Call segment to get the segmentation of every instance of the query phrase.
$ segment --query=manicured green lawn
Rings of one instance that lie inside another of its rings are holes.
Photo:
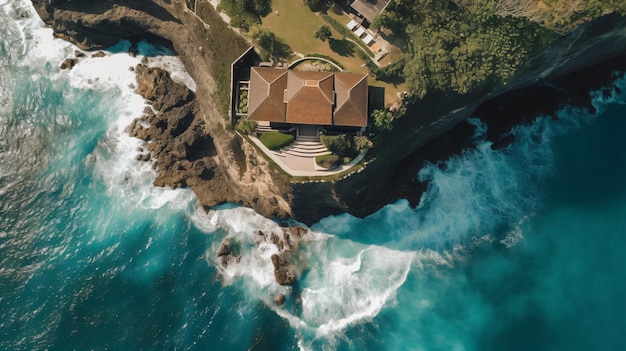
[[[363,61],[358,58],[354,53],[350,53],[349,50],[344,50],[344,44],[339,40],[343,37],[331,27],[332,39],[323,42],[313,37],[314,32],[321,26],[328,24],[319,13],[313,13],[302,1],[294,0],[272,0],[272,12],[262,19],[262,25],[269,29],[282,39],[295,51],[305,55],[309,53],[318,53],[333,57],[343,65],[349,71],[361,73],[367,73],[367,68],[363,66]],[[350,20],[345,16],[340,16],[332,13],[332,17],[346,23]],[[330,44],[333,43],[333,47],[342,53],[347,56],[340,56],[337,52],[332,50]],[[329,10],[330,15],[333,10]]]
[[[267,132],[260,135],[260,140],[268,149],[273,150],[278,150],[292,143],[296,139],[292,134],[288,134],[277,132]]]
[[[315,161],[318,166],[328,169],[332,169],[338,166],[342,163],[342,159],[338,156],[333,154],[317,156],[316,155],[315,160]]]

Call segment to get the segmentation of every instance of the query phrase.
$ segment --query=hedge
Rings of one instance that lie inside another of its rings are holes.
[[[336,167],[342,164],[342,160],[340,156],[333,154],[330,154],[326,155],[316,156],[315,161],[318,166],[328,169],[331,169]]]
[[[270,132],[263,133],[260,137],[261,142],[270,150],[278,150],[292,143],[296,139],[292,134],[288,134],[279,132]]]
[[[325,145],[328,150],[337,155],[341,157],[348,157],[353,158],[357,156],[360,151],[356,150],[353,142],[352,137],[345,134],[341,134],[339,135],[320,135],[321,142]]]

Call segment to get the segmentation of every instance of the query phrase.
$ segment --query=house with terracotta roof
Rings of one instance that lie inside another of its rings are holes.
[[[367,126],[368,106],[368,92],[367,75],[347,72],[329,72],[303,71],[262,67],[251,67],[250,76],[247,119],[259,122],[269,122],[310,125],[363,127]]]

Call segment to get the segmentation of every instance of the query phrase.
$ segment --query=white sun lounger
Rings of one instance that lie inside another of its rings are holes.
[[[365,44],[370,45],[374,40],[374,38],[369,34],[367,34],[365,38],[362,39],[363,42],[365,42]]]
[[[350,20],[350,22],[346,25],[350,30],[354,30],[354,28],[358,26],[358,23],[356,21],[352,20]]]
[[[360,38],[365,32],[365,29],[362,27],[358,27],[355,32],[355,35]]]

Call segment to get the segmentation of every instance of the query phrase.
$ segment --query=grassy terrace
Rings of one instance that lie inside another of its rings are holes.
[[[282,39],[296,52],[303,54],[316,53],[332,57],[342,65],[348,71],[359,73],[368,73],[368,69],[364,66],[364,62],[356,51],[362,51],[361,47],[346,40],[326,21],[320,13],[313,13],[302,1],[284,0],[272,0],[272,12],[262,19],[262,26],[274,32],[277,37]],[[390,104],[398,100],[397,92],[406,90],[404,84],[396,86],[370,78],[368,83],[373,86],[383,87],[385,91],[385,104]],[[313,34],[321,25],[329,25],[332,33],[331,39],[324,42],[314,38]],[[330,8],[327,15],[345,26],[350,20],[347,16],[337,13]]]

